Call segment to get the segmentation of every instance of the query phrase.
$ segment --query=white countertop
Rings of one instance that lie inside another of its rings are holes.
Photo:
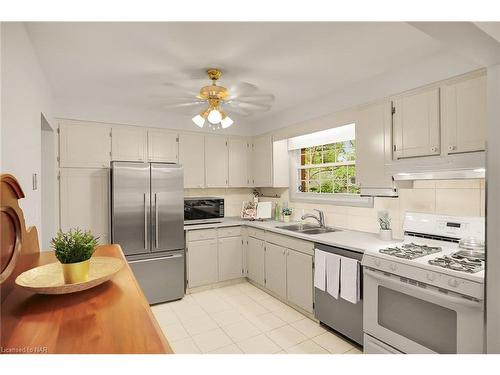
[[[243,220],[237,217],[228,217],[223,219],[220,223],[213,223],[189,225],[184,226],[185,230],[205,229],[232,226],[248,226],[310,241],[326,245],[339,247],[362,253],[366,251],[378,251],[378,249],[392,245],[401,244],[402,240],[384,241],[380,240],[377,234],[359,231],[341,229],[337,230],[339,231],[315,235],[309,235],[284,229],[276,228],[280,226],[295,224],[300,222],[294,222],[286,223],[279,221],[270,220],[262,221],[253,221]]]

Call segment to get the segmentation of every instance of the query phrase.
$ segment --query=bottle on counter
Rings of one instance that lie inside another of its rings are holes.
[[[275,205],[274,216],[274,220],[279,221],[281,221],[281,208],[278,201],[277,203],[276,201]]]

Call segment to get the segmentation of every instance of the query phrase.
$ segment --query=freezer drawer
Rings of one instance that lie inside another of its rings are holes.
[[[130,266],[144,293],[150,304],[153,304],[170,301],[182,298],[185,292],[185,265],[184,250],[167,252],[163,255],[155,258],[151,258],[129,261]]]

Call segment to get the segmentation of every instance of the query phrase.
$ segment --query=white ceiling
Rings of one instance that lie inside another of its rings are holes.
[[[222,68],[224,75],[221,83],[229,84],[236,81],[245,81],[256,85],[264,91],[274,94],[276,99],[270,111],[238,120],[237,125],[242,133],[254,134],[253,126],[286,110],[339,90],[431,57],[443,49],[438,42],[406,23],[370,22],[342,23],[338,22],[320,23],[60,23],[47,22],[43,23],[27,23],[26,26],[56,99],[73,107],[85,102],[87,107],[103,105],[160,114],[165,118],[183,119],[181,123],[164,125],[195,129],[189,117],[163,107],[162,96],[175,96],[179,93],[174,85],[196,88],[205,82],[205,70],[209,67]]]

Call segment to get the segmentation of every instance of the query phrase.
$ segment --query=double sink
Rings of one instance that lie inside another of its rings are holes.
[[[327,233],[341,231],[335,228],[327,227],[322,227],[317,225],[309,224],[294,224],[290,225],[278,226],[275,228],[287,230],[299,233],[310,235],[314,235]]]

